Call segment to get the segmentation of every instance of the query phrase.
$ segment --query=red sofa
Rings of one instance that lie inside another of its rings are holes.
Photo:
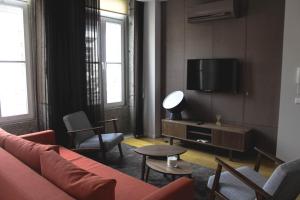
[[[109,167],[60,146],[59,151],[60,156],[87,171],[91,172],[104,178],[116,179],[115,196],[115,200],[190,200],[194,199],[193,192],[194,189],[192,180],[184,177],[177,180],[161,188],[155,187],[140,180],[127,175]],[[0,189],[1,199],[10,200],[22,199],[23,200],[64,200],[75,199],[69,195],[44,178],[39,174],[19,160],[10,153],[5,150],[5,135],[8,134],[4,130],[0,129]],[[21,138],[38,143],[55,145],[55,136],[53,131],[49,130],[40,132],[28,134],[20,136]]]

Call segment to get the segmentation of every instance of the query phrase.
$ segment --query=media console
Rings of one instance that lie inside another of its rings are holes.
[[[220,148],[229,150],[229,156],[232,160],[232,151],[245,152],[253,146],[253,135],[250,129],[242,127],[223,124],[222,127],[212,123],[199,123],[194,121],[174,120],[162,119],[162,135],[166,137],[170,138],[170,144],[173,145],[173,139],[176,139],[189,142]]]

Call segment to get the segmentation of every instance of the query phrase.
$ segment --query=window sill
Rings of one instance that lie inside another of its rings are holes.
[[[36,118],[32,115],[23,115],[21,116],[17,116],[6,118],[0,118],[0,126],[4,126],[14,124],[24,123],[36,120]]]
[[[106,105],[105,108],[105,110],[114,110],[128,108],[128,105],[120,105],[110,106]]]

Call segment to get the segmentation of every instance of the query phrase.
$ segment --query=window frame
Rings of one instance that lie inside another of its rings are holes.
[[[34,104],[35,106],[34,98],[33,85],[32,78],[32,74],[33,68],[32,70],[31,53],[31,42],[30,37],[31,33],[30,32],[29,7],[28,2],[24,1],[20,1],[14,0],[16,1],[0,1],[0,4],[15,7],[22,8],[23,12],[24,37],[25,51],[25,61],[0,61],[1,62],[8,62],[15,63],[20,62],[25,63],[26,71],[27,96],[28,112],[27,114],[16,115],[12,116],[2,117],[1,114],[1,110],[0,111],[0,124],[5,124],[17,122],[22,121],[29,120],[34,118]]]
[[[103,81],[104,79],[103,83],[104,89],[103,87],[104,95],[104,104],[105,108],[110,109],[125,106],[126,102],[126,72],[125,67],[126,69],[125,56],[125,47],[126,49],[125,42],[125,33],[126,29],[125,25],[125,16],[121,18],[115,18],[107,16],[102,15],[101,18],[100,37],[101,35],[101,53],[102,61]],[[116,23],[121,25],[121,50],[122,48],[121,57],[121,67],[122,81],[121,79],[122,85],[122,101],[118,102],[111,103],[107,103],[107,78],[106,76],[107,64],[113,64],[115,63],[106,62],[106,54],[105,56],[106,50],[106,22]]]

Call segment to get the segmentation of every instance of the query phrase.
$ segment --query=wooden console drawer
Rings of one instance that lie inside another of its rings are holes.
[[[224,147],[230,149],[239,151],[243,151],[242,152],[246,150],[245,140],[244,136],[246,135],[232,132],[229,132],[217,130],[213,130],[212,139],[212,144],[220,147]]]
[[[162,121],[162,134],[167,136],[171,136],[179,138],[186,139],[186,125],[178,123],[174,123],[165,121]]]

